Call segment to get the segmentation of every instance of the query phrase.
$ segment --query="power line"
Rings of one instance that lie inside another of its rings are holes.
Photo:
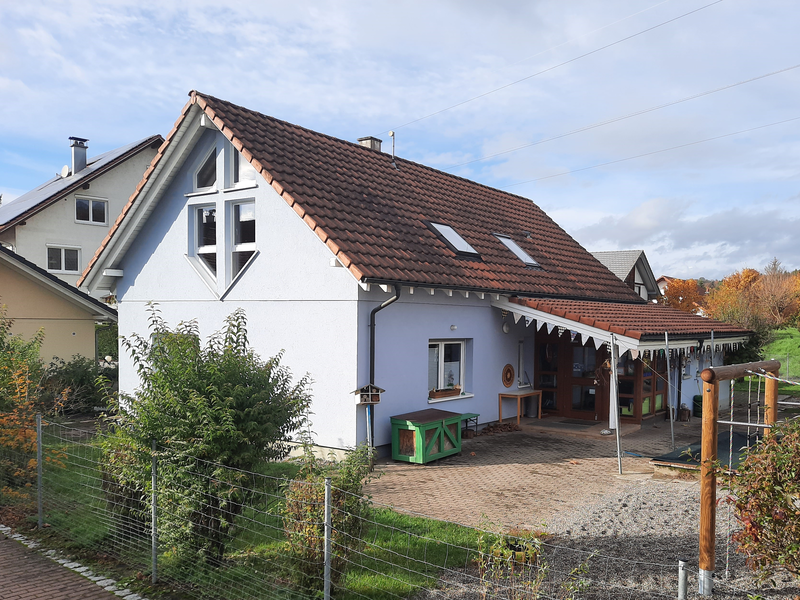
[[[800,116],[747,129],[712,137],[662,149],[640,154],[633,156],[597,164],[542,177],[526,180],[498,188],[500,189],[506,189],[520,185],[557,177],[623,162],[691,146],[728,137],[790,122],[800,120]]]
[[[712,6],[720,3],[724,0],[715,0],[715,1],[646,29],[613,42],[563,62],[547,68],[525,77],[444,108],[424,116],[394,127],[390,129],[396,130],[421,121],[455,108],[505,89],[530,79],[604,50],[629,40],[693,14]],[[377,135],[385,134],[390,130],[386,130]]]
[[[586,131],[658,110],[739,86],[795,69],[800,68],[800,64],[792,66],[721,87],[699,93],[677,100],[602,121],[573,130],[565,133],[522,145],[468,161],[445,167],[441,170],[446,171],[524,149]]]
[[[580,36],[577,36],[549,48],[543,50],[525,58],[519,60],[511,64],[519,64],[526,61],[571,43],[579,39],[587,37],[602,30],[644,13],[670,1],[671,0],[663,0],[663,1],[613,22],[590,31]]]

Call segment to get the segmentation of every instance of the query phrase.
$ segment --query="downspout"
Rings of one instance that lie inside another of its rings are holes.
[[[375,386],[375,318],[377,313],[397,301],[401,294],[401,285],[395,283],[394,288],[395,294],[370,312],[370,323],[369,321],[370,337],[369,370],[369,383]],[[372,412],[372,405],[367,405],[367,421],[368,445],[372,448],[374,436],[374,422]]]

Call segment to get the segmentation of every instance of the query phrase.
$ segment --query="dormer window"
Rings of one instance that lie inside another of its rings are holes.
[[[480,258],[479,253],[452,227],[448,225],[434,222],[428,222],[429,226],[447,246],[459,256]]]
[[[215,187],[217,179],[216,156],[215,148],[212,150],[203,162],[201,166],[195,174],[195,190],[200,191],[207,190]]]
[[[511,238],[508,236],[500,234],[494,234],[497,239],[502,243],[520,260],[528,267],[541,268],[539,264]]]

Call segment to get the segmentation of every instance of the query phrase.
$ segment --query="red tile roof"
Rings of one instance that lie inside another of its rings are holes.
[[[731,324],[688,313],[663,305],[651,303],[637,305],[584,301],[548,299],[510,298],[511,302],[600,329],[639,340],[658,338],[663,339],[665,331],[672,337],[683,337],[706,336],[713,330],[716,339],[747,336],[753,333]]]
[[[564,231],[530,200],[399,158],[394,167],[390,155],[297,126],[210,96],[192,91],[191,98],[132,198],[84,273],[81,284],[124,219],[185,118],[191,105],[196,103],[353,274],[362,281],[513,293],[526,296],[564,297],[637,303],[642,300]],[[460,259],[424,222],[430,221],[452,225],[479,254],[483,260]],[[530,270],[491,234],[508,234],[543,268]]]

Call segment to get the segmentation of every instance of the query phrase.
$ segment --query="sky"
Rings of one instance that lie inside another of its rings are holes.
[[[396,155],[531,199],[589,251],[644,249],[656,276],[717,279],[745,267],[761,269],[775,256],[789,270],[800,268],[800,46],[796,33],[800,7],[795,1],[697,0],[536,0],[343,1],[325,2],[124,0],[59,2],[0,0],[0,189],[5,203],[46,181],[69,162],[68,136],[89,138],[89,157],[156,133],[167,135],[193,89],[350,142],[371,134],[391,144],[388,131],[395,130]]]

